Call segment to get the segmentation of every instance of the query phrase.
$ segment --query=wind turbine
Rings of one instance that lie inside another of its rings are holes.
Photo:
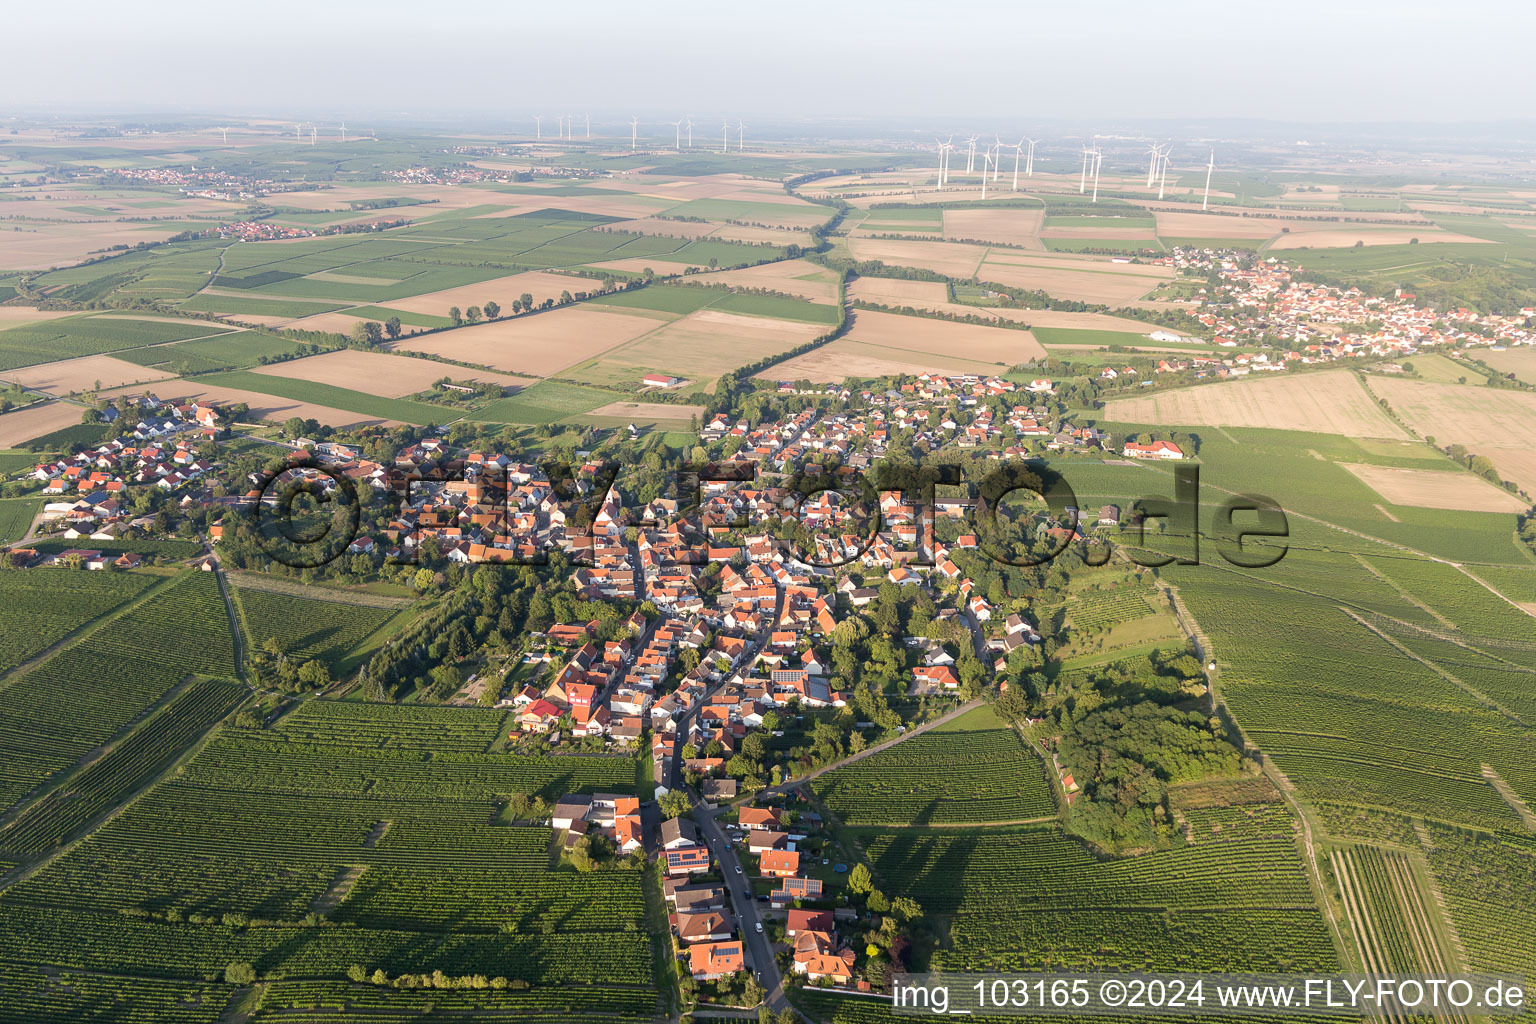
[[[316,144],[318,135],[317,126],[311,125],[311,145],[313,146]]]
[[[567,140],[574,140],[574,115],[566,115],[566,136]]]
[[[674,148],[680,152],[681,146],[681,127],[682,121],[670,122],[674,124],[675,132],[675,146]]]
[[[591,139],[590,124],[590,113],[585,114],[585,137],[588,141]]]
[[[1025,141],[1022,137],[1014,147],[1015,151],[1015,160],[1013,169],[1012,190],[1017,192],[1020,162]]]
[[[1029,148],[1026,160],[1026,176],[1033,176],[1033,164],[1034,152],[1038,139],[1027,139],[1029,144]]]
[[[346,141],[346,128],[345,123],[343,120],[340,127],[341,133],[341,139],[344,144]]]
[[[295,135],[296,139],[301,139],[302,123],[295,123]]]
[[[1214,167],[1214,151],[1212,147],[1210,152],[1210,156],[1208,164],[1207,175],[1205,186],[1204,197],[1202,204],[1202,211],[1207,210],[1210,188],[1211,178]]]
[[[542,115],[535,115],[536,127],[536,139],[542,140]]]
[[[1080,194],[1086,193],[1086,185],[1088,170],[1088,165],[1091,151],[1087,145],[1084,145],[1082,152],[1083,162],[1080,177]]]
[[[738,151],[739,153],[743,151],[743,143],[744,123],[738,118]]]
[[[722,145],[721,154],[727,153],[728,143],[728,134],[729,128],[728,121],[722,120]]]
[[[1099,184],[1100,171],[1102,162],[1102,151],[1095,145],[1093,152],[1093,185],[1092,202],[1096,203]]]
[[[632,117],[630,124],[632,129],[632,138],[631,151],[633,152],[637,150],[637,127],[639,122],[637,117]]]
[[[968,154],[966,172],[968,175],[974,172],[974,161],[977,136],[972,136],[966,140],[968,145]]]
[[[1158,169],[1161,156],[1161,148],[1155,143],[1149,144],[1149,165],[1146,183],[1146,187],[1150,189],[1154,183]]]
[[[983,164],[981,178],[981,200],[985,200],[987,187],[988,173],[993,167],[992,153],[990,148],[983,150]]]
[[[1000,136],[995,135],[995,143],[992,176],[992,180],[995,185],[1000,169],[1001,158],[1001,154],[1003,147]]]
[[[227,144],[227,134],[229,129],[226,127],[222,127],[224,128],[219,129],[223,134],[223,142]]]
[[[946,148],[945,144],[936,137],[935,140],[938,157],[938,163],[936,180],[937,184],[936,188],[943,189],[944,177]]]
[[[1167,174],[1170,162],[1169,157],[1173,144],[1169,144],[1164,151],[1162,157],[1162,163],[1158,194],[1161,201],[1164,198]]]
[[[688,148],[692,149],[692,129],[694,125],[690,117],[686,121],[686,128],[688,143]]]

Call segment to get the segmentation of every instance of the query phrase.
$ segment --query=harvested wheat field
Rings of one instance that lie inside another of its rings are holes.
[[[1332,227],[1315,230],[1295,230],[1276,239],[1270,247],[1271,251],[1302,248],[1341,248],[1352,247],[1359,243],[1365,246],[1409,244],[1415,238],[1422,243],[1488,243],[1488,240],[1446,231],[1436,228],[1412,227],[1382,227],[1363,226],[1356,228]]]
[[[701,309],[634,342],[606,353],[602,361],[607,364],[648,368],[690,378],[713,377],[765,357],[797,347],[826,332],[827,326]]]
[[[512,302],[525,293],[532,295],[536,304],[547,299],[558,299],[563,291],[577,292],[594,291],[600,287],[600,282],[593,279],[540,271],[513,275],[389,302],[387,306],[398,310],[445,317],[450,306],[458,306],[461,310],[495,301],[510,313]]]
[[[967,278],[976,273],[987,253],[986,247],[961,243],[850,238],[847,245],[851,253],[857,260],[879,260],[888,264],[928,269],[954,277]]]
[[[1103,218],[1102,225],[1068,226],[1048,227],[1041,231],[1041,238],[1068,239],[1094,239],[1148,241],[1155,240],[1154,228],[1137,226],[1118,226],[1115,218]]]
[[[155,393],[163,400],[206,401],[218,404],[246,403],[253,418],[279,422],[295,416],[307,419],[314,419],[323,424],[338,427],[368,425],[397,425],[399,421],[371,417],[348,411],[257,392],[200,382],[194,378],[164,382],[155,388]],[[106,396],[128,393],[139,394],[145,389],[133,386],[102,393]]]
[[[56,394],[94,390],[99,380],[101,388],[110,388],[132,383],[156,381],[173,377],[176,375],[105,355],[92,355],[0,372],[0,380],[19,383],[23,386]]]
[[[998,369],[1045,357],[1045,350],[1027,330],[958,323],[943,320],[865,310],[853,311],[851,325],[846,335],[848,339],[869,345],[921,354],[927,360],[941,366],[947,358],[953,357],[979,364],[992,364]]]
[[[1044,248],[1040,241],[1044,212],[1043,208],[1038,210],[982,209],[947,209],[943,211],[943,233],[947,238],[973,240],[1020,246],[1031,249],[1040,250]]]
[[[901,375],[916,375],[928,372],[990,374],[1000,370],[997,366],[953,356],[933,356],[854,341],[844,337],[762,371],[755,376],[764,379],[782,381],[808,380],[813,383],[837,383],[849,378],[871,378]]]
[[[677,238],[696,239],[709,236],[716,230],[717,225],[701,221],[679,221],[650,218],[643,218],[616,222],[604,225],[604,230],[616,232],[625,232],[646,235],[657,235]]]
[[[684,267],[690,266],[698,270],[705,270],[707,265],[703,263],[687,263],[654,257],[635,257],[591,263],[585,266],[599,270],[621,271],[638,274],[649,268],[658,275],[669,274],[682,274]]]
[[[848,287],[849,298],[892,307],[910,307],[963,316],[967,315],[993,318],[1030,326],[1118,332],[1144,335],[1154,330],[1165,329],[1153,324],[1101,313],[976,306],[947,301],[947,286],[942,283],[866,277],[853,280]]]
[[[1372,393],[1386,400],[1395,412],[1419,434],[1434,437],[1438,445],[1461,443],[1474,453],[1492,459],[1501,474],[1531,491],[1536,491],[1536,451],[1530,443],[1536,436],[1536,394],[1473,386],[1372,377],[1369,384]]]
[[[837,277],[833,272],[803,259],[770,263],[746,268],[697,275],[691,279],[696,283],[712,284],[721,283],[743,288],[759,288],[790,294],[813,302],[834,303],[837,298]]]
[[[895,306],[911,306],[915,308],[937,309],[953,305],[949,302],[947,285],[942,282],[912,281],[886,278],[860,277],[849,283],[848,292],[850,298],[873,303]],[[991,310],[976,309],[982,314]]]
[[[1283,219],[1251,218],[1194,212],[1155,211],[1156,234],[1167,237],[1200,238],[1225,238],[1259,240],[1279,234],[1285,226],[1295,228],[1295,222]]]
[[[1142,397],[1109,400],[1104,417],[1113,422],[1182,426],[1226,426],[1300,430],[1349,436],[1401,439],[1405,433],[1385,415],[1349,370],[1333,370],[1320,372],[1271,376],[1219,382]]]
[[[387,348],[423,352],[459,361],[485,365],[500,370],[534,376],[548,376],[661,328],[675,318],[647,311],[599,312],[579,305],[425,336],[406,338],[387,344]]]
[[[389,398],[398,398],[425,390],[445,376],[458,381],[494,382],[506,386],[525,386],[532,382],[529,378],[475,369],[470,369],[408,356],[344,349],[255,368],[253,372],[267,375],[315,382]]]
[[[814,247],[816,241],[809,232],[797,229],[765,227],[746,225],[727,224],[716,227],[710,237],[717,239],[755,244],[768,244],[779,246],[797,245],[807,248]]]
[[[1014,253],[1000,254],[994,251],[980,268],[978,275],[981,279],[1015,287],[1044,291],[1053,296],[1072,300],[1111,305],[1123,305],[1135,301],[1172,275],[1171,268],[1132,264],[1113,264],[1107,261],[1020,259]]]
[[[1513,373],[1519,379],[1528,383],[1536,384],[1536,346],[1523,346],[1499,352],[1484,350],[1476,350],[1473,354],[1478,359],[1502,373]]]
[[[649,425],[686,426],[692,417],[701,417],[704,411],[702,406],[616,401],[582,414],[584,420],[610,419]]]
[[[1462,472],[1443,470],[1416,470],[1372,465],[1339,463],[1390,504],[1459,511],[1482,512],[1522,512],[1528,506],[1516,496],[1478,477]]]
[[[8,448],[58,430],[81,423],[84,410],[81,406],[56,401],[29,407],[0,415],[0,448]]]
[[[33,323],[47,321],[75,315],[73,311],[46,311],[27,306],[0,306],[0,330],[23,326]]]

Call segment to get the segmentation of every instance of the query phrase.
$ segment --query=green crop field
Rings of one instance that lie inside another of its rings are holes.
[[[1048,817],[1056,813],[1042,760],[990,708],[979,708],[936,729],[820,777],[812,785],[818,797],[846,824],[941,824],[955,822],[999,822]]]
[[[617,868],[586,876],[551,865],[548,828],[495,824],[497,802],[514,790],[557,796],[570,790],[633,791],[637,771],[632,757],[518,757],[487,752],[509,721],[503,712],[310,701],[265,730],[223,728],[169,781],[150,791],[73,849],[0,896],[0,961],[195,983],[235,959],[292,979],[267,1006],[276,1020],[303,1019],[281,1010],[328,1007],[326,992],[381,1009],[411,1007],[413,996],[346,982],[353,963],[371,972],[495,976],[528,983],[533,988],[507,997],[530,1008],[530,1016],[601,1004],[618,985],[620,1012],[641,1020],[656,1011],[640,871]],[[318,928],[302,919],[321,905],[338,925]],[[466,992],[456,997],[469,1012],[487,1005]],[[234,914],[265,919],[248,928]]]
[[[253,649],[261,649],[269,638],[275,638],[286,654],[304,659],[319,658],[332,668],[393,616],[393,610],[325,600],[311,600],[255,589],[236,587],[235,592],[245,632]]]
[[[624,397],[620,394],[554,381],[542,381],[523,390],[510,397],[491,402],[467,416],[473,420],[519,424],[536,424],[551,423],[585,413]]]
[[[137,598],[157,581],[153,577],[137,574],[73,571],[0,570],[0,674],[6,673],[45,650],[85,624]]]
[[[144,713],[187,675],[235,676],[232,633],[215,578],[206,572],[183,572],[152,593],[130,614],[113,619],[23,674],[6,677],[0,696],[0,803],[8,805],[28,790],[70,765]],[[60,635],[84,621],[77,606],[62,610],[53,632]],[[36,600],[26,611],[58,602],[72,591],[60,591],[56,582],[52,593]],[[24,585],[47,586],[51,581],[46,573],[72,570],[22,570],[37,581]],[[96,606],[105,612],[109,594],[95,593]],[[41,649],[33,640],[11,658]]]
[[[188,745],[247,698],[247,688],[237,683],[210,680],[195,682],[104,756],[77,772],[0,828],[0,853],[10,856],[35,855],[61,842],[96,815],[107,810],[170,767]]]
[[[1008,830],[896,830],[860,834],[884,892],[916,898],[926,913],[948,921],[947,941],[933,952],[930,967],[936,970],[1115,969],[1289,970],[1330,969],[1338,965],[1328,930],[1315,906],[1288,815],[1281,811],[1230,839],[1204,840],[1176,849],[1102,861],[1055,828]]]
[[[0,449],[0,479],[36,465],[37,459],[35,453],[19,449]]]
[[[300,343],[253,332],[241,332],[228,335],[125,351],[116,354],[120,359],[182,375],[232,368],[246,368],[257,365],[263,357],[270,359],[289,355],[297,351]]]
[[[41,511],[42,501],[38,498],[12,498],[0,500],[0,545],[19,540],[26,534],[35,516]]]
[[[455,411],[405,399],[385,398],[331,385],[274,375],[237,370],[207,374],[198,378],[199,382],[267,394],[355,413],[364,416],[395,420],[421,425],[446,422],[458,417]]]
[[[99,317],[73,317],[0,331],[0,369],[9,369],[73,357],[117,352],[144,346],[220,334],[230,329],[192,319],[181,323]]]

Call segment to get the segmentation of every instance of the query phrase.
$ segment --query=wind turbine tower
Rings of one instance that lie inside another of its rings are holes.
[[[590,113],[585,114],[585,137],[588,141],[591,139],[590,124]]]
[[[995,135],[993,164],[992,165],[992,181],[995,186],[998,176],[1000,170],[1001,156],[1003,145],[999,136]]]
[[[1166,186],[1166,180],[1170,162],[1169,157],[1172,147],[1171,143],[1164,151],[1162,157],[1162,163],[1158,196],[1161,201],[1164,198]]]
[[[633,152],[637,150],[637,134],[638,118],[632,117],[630,124],[631,124],[632,134],[631,151]]]
[[[223,142],[227,144],[227,134],[229,129],[226,127],[220,129],[223,135]]]
[[[1093,185],[1092,202],[1096,203],[1099,186],[1099,180],[1102,161],[1102,152],[1096,145],[1093,152]]]
[[[542,140],[542,115],[535,115],[536,127],[536,140]]]
[[[1026,176],[1033,176],[1033,162],[1035,146],[1039,140],[1035,139],[1028,139],[1029,148],[1026,160]]]
[[[312,146],[316,145],[318,132],[317,130],[317,126],[311,125],[311,144]]]
[[[1207,175],[1202,206],[1202,211],[1207,210],[1209,196],[1211,179],[1214,166],[1214,151],[1212,147],[1210,154],[1207,171]]]
[[[743,143],[744,123],[738,118],[738,153],[743,152]]]
[[[692,149],[692,129],[694,125],[690,117],[686,122],[686,127],[688,144],[688,148]]]
[[[1080,176],[1080,194],[1085,194],[1089,159],[1091,150],[1085,145],[1082,151],[1083,160],[1082,169]]]
[[[726,154],[728,147],[728,136],[729,128],[728,121],[722,120],[722,146],[721,153]]]
[[[1017,144],[1013,147],[1015,150],[1015,160],[1013,169],[1012,190],[1017,192],[1020,162],[1025,139],[1021,138]]]
[[[346,141],[347,136],[345,123],[346,122],[342,121],[340,127],[341,135],[341,139],[344,145]]]
[[[977,137],[973,136],[966,140],[968,145],[968,155],[966,169],[967,176],[974,172],[974,161]]]
[[[673,122],[675,130],[675,147],[679,152],[681,148],[681,126],[682,122],[680,119],[679,121]]]

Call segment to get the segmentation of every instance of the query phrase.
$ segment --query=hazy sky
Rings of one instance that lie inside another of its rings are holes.
[[[178,108],[235,114],[357,111],[356,115],[561,112],[732,113],[775,117],[906,116],[915,120],[1246,117],[1307,121],[1475,121],[1536,117],[1536,63],[1530,59],[1536,4],[1526,0],[1208,2],[1204,0],[1101,0],[1091,3],[786,0],[760,3],[447,1],[273,2],[241,6],[159,0],[139,4],[88,0],[67,5],[19,4],[6,13],[7,57],[0,65],[0,113],[44,108],[107,111]]]

